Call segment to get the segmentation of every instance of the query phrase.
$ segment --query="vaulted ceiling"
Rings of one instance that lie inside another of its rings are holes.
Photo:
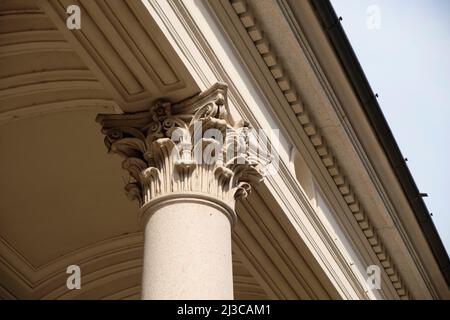
[[[93,120],[98,113],[144,110],[156,100],[163,98],[176,101],[196,94],[198,90],[187,71],[139,1],[55,1],[8,0],[0,2],[0,277],[0,298],[86,298],[134,299],[139,297],[141,272],[142,236],[136,222],[137,204],[128,201],[123,192],[127,177],[121,169],[120,159],[107,154],[99,126]],[[236,298],[266,298],[266,294],[238,256],[233,254]],[[70,4],[80,4],[83,13],[81,30],[68,30],[65,24],[65,7]],[[66,291],[66,267],[72,264],[80,265],[83,279],[82,290]]]

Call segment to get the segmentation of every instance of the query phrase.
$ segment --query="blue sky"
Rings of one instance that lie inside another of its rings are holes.
[[[418,186],[420,191],[429,195],[425,200],[446,249],[450,252],[450,82],[450,0],[377,0],[373,1],[361,0],[331,0],[337,14],[343,17],[342,24],[364,70],[374,92],[379,94],[378,101],[399,145]]]

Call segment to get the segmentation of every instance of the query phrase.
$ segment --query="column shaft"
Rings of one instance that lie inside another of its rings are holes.
[[[233,299],[232,255],[231,250],[231,228],[229,219],[224,209],[217,204],[207,200],[180,198],[163,202],[147,210],[152,210],[146,223],[145,236],[142,299]]]

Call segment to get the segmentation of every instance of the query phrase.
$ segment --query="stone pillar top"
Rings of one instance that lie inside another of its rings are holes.
[[[229,209],[233,223],[235,219],[234,206],[236,199],[247,197],[252,185],[262,180],[261,168],[264,163],[258,155],[258,149],[250,144],[250,128],[246,122],[239,125],[234,125],[229,115],[227,101],[227,84],[217,83],[209,89],[193,97],[178,103],[160,101],[151,106],[148,111],[135,113],[113,114],[99,114],[97,120],[102,126],[102,131],[105,135],[105,143],[109,152],[118,154],[123,157],[122,167],[130,173],[131,181],[125,187],[128,198],[139,201],[141,207],[145,209],[164,198],[184,197],[202,197],[222,204]]]

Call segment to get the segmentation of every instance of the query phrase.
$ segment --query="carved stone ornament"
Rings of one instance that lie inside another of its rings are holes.
[[[173,104],[162,101],[150,107],[150,111],[128,114],[99,114],[97,120],[102,126],[102,131],[105,135],[105,143],[109,151],[123,156],[122,167],[130,173],[131,181],[125,187],[128,198],[139,201],[140,206],[145,206],[160,197],[176,194],[193,195],[197,194],[213,197],[234,209],[235,199],[247,197],[252,185],[262,180],[261,168],[263,164],[249,144],[249,126],[245,122],[241,125],[231,125],[227,104],[227,84],[217,83],[209,89],[194,97],[182,102]]]

